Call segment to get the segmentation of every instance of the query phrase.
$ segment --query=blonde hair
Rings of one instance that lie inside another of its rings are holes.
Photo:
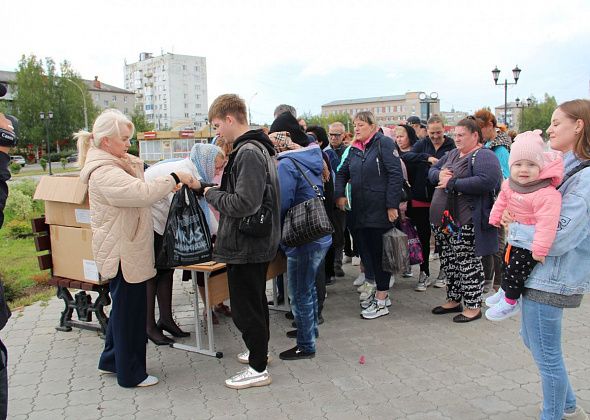
[[[73,134],[73,138],[77,140],[78,158],[78,165],[81,169],[85,163],[87,154],[91,147],[99,148],[103,138],[108,138],[116,136],[120,136],[120,130],[121,126],[127,126],[131,131],[130,136],[133,136],[135,129],[134,125],[123,113],[116,109],[105,109],[95,120],[91,133],[85,130],[81,130]]]

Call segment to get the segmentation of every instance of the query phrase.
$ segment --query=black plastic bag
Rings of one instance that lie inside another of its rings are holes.
[[[170,268],[202,263],[212,260],[212,243],[210,233],[204,213],[199,204],[195,193],[185,185],[174,194],[170,208],[163,237],[163,244],[160,252],[156,259],[156,267],[161,268]]]
[[[397,228],[392,228],[383,235],[383,243],[382,266],[383,271],[391,273],[405,273],[411,270],[409,257],[408,238],[406,234]]]

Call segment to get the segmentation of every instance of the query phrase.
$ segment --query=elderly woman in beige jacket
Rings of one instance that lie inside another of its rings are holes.
[[[199,182],[187,173],[179,172],[157,178],[149,182],[143,180],[143,161],[127,153],[134,130],[132,122],[117,110],[109,109],[101,113],[94,123],[92,133],[81,131],[74,135],[78,140],[79,162],[82,169],[80,177],[88,186],[93,237],[92,243],[93,253],[101,278],[110,280],[109,284],[112,300],[112,304],[103,353],[100,358],[98,369],[101,374],[116,374],[119,385],[123,387],[148,386],[157,384],[158,378],[146,374],[146,292],[145,281],[154,276],[153,226],[150,206],[176,189],[181,182],[193,188],[200,188]]]

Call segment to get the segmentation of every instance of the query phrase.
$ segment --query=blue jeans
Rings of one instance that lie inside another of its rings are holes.
[[[522,308],[521,335],[526,346],[531,352],[539,370],[541,378],[543,394],[543,409],[540,420],[561,420],[565,411],[570,412],[576,409],[576,397],[570,384],[562,353],[561,342],[561,323],[564,309],[530,300],[523,296],[521,300]]]
[[[291,309],[297,324],[297,346],[301,351],[315,353],[315,340],[318,333],[318,304],[315,281],[318,268],[328,249],[322,249],[303,254],[288,257],[287,262],[288,283],[289,295],[291,305]]]

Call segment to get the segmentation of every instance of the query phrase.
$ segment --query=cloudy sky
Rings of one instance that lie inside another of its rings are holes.
[[[11,3],[9,12],[4,13],[4,39],[0,61],[0,70],[15,70],[21,55],[34,54],[40,58],[53,57],[57,62],[67,59],[84,78],[91,79],[97,74],[103,82],[123,87],[124,62],[137,62],[140,52],[168,52],[207,57],[209,103],[221,93],[236,92],[250,103],[254,122],[271,122],[273,107],[279,103],[291,103],[301,112],[319,113],[323,104],[334,100],[400,94],[410,91],[439,92],[442,110],[472,111],[481,107],[503,105],[503,88],[494,86],[491,71],[497,65],[502,72],[500,78],[512,81],[511,69],[517,64],[522,70],[518,86],[509,88],[508,99],[533,95],[541,99],[546,91],[559,101],[590,96],[590,4],[588,0],[569,0],[565,2],[513,1],[498,0],[494,2],[429,0],[398,1],[302,0],[295,2],[265,0],[181,1],[128,0],[122,1],[104,0],[100,2],[19,0]]]

